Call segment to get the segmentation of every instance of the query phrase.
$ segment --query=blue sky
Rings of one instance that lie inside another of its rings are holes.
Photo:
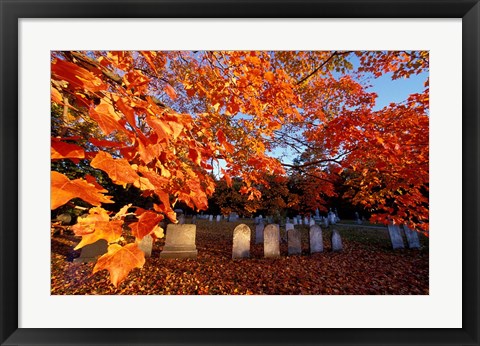
[[[420,74],[411,76],[407,79],[399,79],[392,81],[391,78],[391,74],[387,74],[375,79],[371,80],[372,87],[367,90],[375,92],[379,95],[378,96],[375,109],[380,109],[392,102],[397,103],[406,100],[410,94],[422,92],[425,88],[424,83],[428,77],[428,71]]]

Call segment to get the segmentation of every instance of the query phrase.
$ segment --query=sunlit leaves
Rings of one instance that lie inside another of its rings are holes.
[[[51,210],[56,209],[74,198],[79,198],[95,206],[99,206],[103,203],[113,203],[110,196],[107,196],[102,193],[107,191],[105,190],[100,190],[93,185],[82,179],[77,179],[71,180],[64,175],[55,171],[51,171]]]
[[[140,250],[136,244],[132,243],[124,246],[113,244],[108,247],[108,252],[99,258],[93,270],[93,273],[105,269],[109,271],[112,284],[116,287],[125,279],[130,271],[135,268],[142,268],[145,262],[144,253]]]

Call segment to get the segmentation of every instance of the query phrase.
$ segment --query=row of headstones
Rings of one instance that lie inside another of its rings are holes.
[[[399,225],[388,224],[388,230],[393,249],[404,249],[404,243],[400,227]],[[410,229],[407,225],[403,225],[403,230],[409,249],[416,249],[420,248],[420,244],[417,232]]]
[[[280,230],[278,224],[270,224],[265,227],[261,224],[256,226],[255,235],[255,244],[264,243],[264,257],[268,258],[280,256]],[[234,229],[233,238],[232,258],[245,258],[250,256],[251,230],[246,224],[240,224]],[[289,225],[286,230],[287,234],[288,250],[288,255],[298,255],[302,253],[301,238],[301,233],[299,229],[294,229],[293,224],[286,224]],[[310,253],[313,253],[324,252],[322,229],[317,225],[311,225],[309,233]],[[332,237],[332,251],[342,251],[342,243],[340,235],[337,230],[333,230]]]
[[[213,222],[214,218],[219,223],[222,219],[227,220],[230,222],[235,222],[237,221],[239,217],[237,213],[233,212],[229,214],[231,215],[226,216],[218,215],[215,216],[211,214],[203,215],[194,215],[192,218],[192,223],[195,223],[197,218],[202,219],[209,220],[207,221]],[[183,222],[179,221],[180,225],[185,223],[185,219],[183,217]]]

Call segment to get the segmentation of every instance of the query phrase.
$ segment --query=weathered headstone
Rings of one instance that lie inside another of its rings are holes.
[[[239,224],[234,230],[233,237],[233,241],[232,258],[244,258],[250,256],[250,249],[251,231],[248,226],[244,224]]]
[[[141,240],[137,240],[136,243],[139,248],[144,252],[146,258],[147,257],[151,257],[152,250],[153,246],[153,237],[152,239],[151,235],[145,235]]]
[[[418,249],[420,248],[420,244],[417,232],[413,230],[410,229],[407,225],[403,225],[403,227],[406,237],[409,248],[414,249]]]
[[[72,221],[72,218],[70,214],[66,213],[61,213],[63,214],[58,215],[56,219],[56,220],[61,222],[62,225],[70,225]]]
[[[323,239],[322,230],[319,225],[314,225],[310,227],[309,235],[310,245],[310,253],[324,252],[323,251]]]
[[[100,256],[107,253],[108,247],[108,242],[104,239],[100,239],[94,243],[83,246],[81,250],[80,256],[72,261],[75,263],[86,263],[94,261]]]
[[[290,255],[294,255],[301,254],[301,233],[299,229],[292,229],[287,232],[288,237],[288,254]]]
[[[264,258],[279,257],[280,255],[280,248],[279,244],[280,240],[280,233],[278,224],[270,224],[265,227],[264,232]]]
[[[332,239],[331,237],[332,247],[332,251],[342,251],[343,249],[343,247],[341,237],[339,233],[335,228],[332,233]]]
[[[400,232],[400,229],[398,225],[389,224],[388,226],[388,230],[392,245],[393,249],[402,249],[404,248],[404,244],[402,236]]]
[[[169,224],[167,227],[165,243],[163,250],[160,254],[160,258],[197,258],[197,251],[195,243],[196,229],[196,225],[192,224],[185,224],[181,225],[177,224]]]
[[[264,227],[265,227],[263,223],[258,223],[260,224],[256,225],[255,234],[255,243],[258,244],[263,243],[264,239]]]

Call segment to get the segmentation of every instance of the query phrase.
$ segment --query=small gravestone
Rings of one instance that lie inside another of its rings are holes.
[[[208,218],[208,219],[210,222],[213,221],[213,215],[209,215]]]
[[[94,243],[83,246],[81,249],[80,257],[74,259],[73,263],[86,263],[94,261],[100,256],[108,252],[108,242],[104,239],[100,239]]]
[[[418,249],[420,248],[420,244],[417,232],[413,230],[410,229],[407,225],[403,225],[403,227],[406,237],[409,248],[414,249]]]
[[[301,233],[299,229],[292,229],[288,231],[288,254],[291,255],[296,255],[301,254]]]
[[[400,232],[400,229],[398,225],[389,224],[388,226],[388,230],[392,245],[393,249],[402,249],[404,248],[404,244],[402,236]]]
[[[339,233],[335,228],[333,231],[331,240],[332,244],[332,251],[342,251],[343,248],[342,243],[341,237]]]
[[[152,250],[153,244],[153,238],[150,236],[152,235],[146,235],[140,240],[136,240],[136,243],[140,250],[142,250],[142,252],[144,252],[145,257],[151,257]]]
[[[233,237],[233,241],[232,258],[248,258],[250,255],[250,248],[251,232],[248,226],[244,224],[239,224],[234,230]]]
[[[264,227],[265,227],[263,223],[259,223],[261,224],[256,225],[255,234],[255,243],[258,244],[263,243],[264,239]]]
[[[185,215],[183,214],[181,214],[178,219],[178,223],[181,224],[185,224]]]
[[[319,225],[314,225],[310,227],[309,235],[310,245],[310,253],[314,253],[323,252],[323,239],[322,230]]]
[[[195,224],[196,222],[196,218],[197,218],[195,214],[192,218],[191,222],[193,223],[191,224]]]
[[[221,215],[217,215],[216,217],[216,221],[219,222],[221,221]]]
[[[293,225],[297,225],[297,219],[295,218],[293,218]]]
[[[286,223],[285,227],[286,231],[287,232],[294,229],[294,224],[290,223]]]
[[[315,225],[315,220],[312,218],[311,217],[309,224],[309,226],[311,226]]]
[[[169,224],[167,227],[165,243],[163,250],[160,254],[160,258],[197,258],[197,251],[195,243],[196,229],[196,225],[190,224],[185,224],[181,225],[177,224]]]
[[[61,213],[63,214],[58,215],[56,219],[56,220],[61,222],[62,225],[70,225],[72,221],[72,218],[70,214],[66,213]]]
[[[264,258],[280,257],[280,246],[279,248],[280,235],[279,226],[276,224],[270,224],[265,227],[264,232]]]
[[[325,217],[324,220],[324,227],[328,227],[329,226],[329,222],[328,217]]]

